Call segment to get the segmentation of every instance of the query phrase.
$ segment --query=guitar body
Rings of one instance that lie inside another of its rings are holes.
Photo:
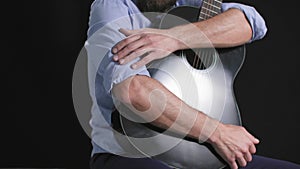
[[[223,123],[241,125],[240,115],[234,95],[233,86],[234,80],[245,58],[245,46],[238,46],[240,47],[221,49],[203,49],[210,54],[210,61],[206,68],[198,69],[192,66],[189,62],[184,51],[178,52],[177,55],[173,54],[161,60],[155,61],[148,67],[152,77],[160,82],[173,93],[180,98],[186,103],[196,109],[200,110],[209,116],[219,120]],[[136,149],[136,152],[157,159],[177,168],[198,169],[216,169],[225,167],[225,163],[218,155],[211,146],[205,143],[201,144],[192,139],[175,136],[166,132],[147,125],[131,121],[121,116],[122,127],[125,133],[132,138],[145,138],[140,142],[136,139],[129,139],[132,149]],[[197,21],[197,17],[199,13],[199,9],[194,7],[184,6],[175,8],[168,13],[172,14],[191,22]],[[173,20],[166,17],[161,21],[161,28],[171,27],[182,23]]]

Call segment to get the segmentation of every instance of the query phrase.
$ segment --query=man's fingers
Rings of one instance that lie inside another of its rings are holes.
[[[125,28],[120,28],[119,31],[120,32],[126,36],[129,36],[135,33],[134,32],[133,30],[123,29]]]
[[[238,161],[239,166],[245,167],[247,165],[247,161],[245,160],[244,155],[241,154],[239,157],[238,156],[236,160]]]
[[[249,152],[245,154],[244,157],[247,162],[248,162],[252,161],[252,157],[251,152],[250,154]]]
[[[238,166],[236,162],[235,161],[230,163],[229,164],[230,168],[233,169],[238,169]]]
[[[258,144],[260,142],[259,139],[258,139],[253,136],[254,138],[253,142],[255,143],[253,144]]]
[[[132,70],[133,69],[137,69],[147,64],[152,61],[154,57],[153,54],[154,52],[151,53],[150,51],[150,53],[137,62],[131,65]]]
[[[127,56],[123,58],[122,57],[119,61],[120,64],[126,64],[131,61],[138,57],[145,55],[147,52],[150,52],[146,49],[148,48],[143,47],[139,49],[138,49],[135,51],[131,53]]]
[[[126,46],[120,51],[116,54],[114,56],[114,60],[116,61],[124,59],[127,60],[129,60],[125,58],[131,57],[129,58],[133,57],[129,55],[139,54],[140,57],[143,53],[142,52],[141,54],[142,50],[146,49],[146,46],[142,46],[145,44],[139,40],[137,40],[135,41],[130,44]],[[145,53],[148,51],[143,52]]]
[[[251,139],[254,144],[258,144],[260,142],[259,139],[255,138],[254,136],[250,134],[252,136]]]
[[[251,145],[249,149],[249,152],[252,154],[256,153],[256,149],[255,145]]]
[[[134,35],[132,36],[131,36],[123,40],[118,43],[112,48],[112,52],[113,54],[117,54],[118,52],[124,48],[129,44],[134,43],[132,42],[136,41],[142,37],[139,35]]]
[[[258,144],[260,142],[259,139],[258,139],[251,134],[247,131],[246,132],[247,136],[249,137],[254,144]]]

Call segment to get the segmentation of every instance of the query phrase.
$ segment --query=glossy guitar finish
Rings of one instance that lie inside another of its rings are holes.
[[[234,95],[233,84],[235,78],[245,58],[245,46],[238,46],[240,47],[221,49],[207,49],[210,54],[211,62],[206,68],[202,70],[196,69],[190,65],[185,56],[181,51],[179,56],[173,54],[161,60],[153,62],[148,68],[153,78],[160,82],[173,93],[191,106],[224,123],[241,125],[240,115]],[[213,169],[222,168],[226,165],[209,144],[200,144],[193,140],[188,138],[182,139],[176,136],[166,134],[147,125],[136,123],[121,117],[122,126],[126,134],[132,137],[141,138],[152,138],[148,143],[146,139],[144,143],[139,143],[134,140],[129,141],[137,151],[145,155],[162,161],[170,165],[178,168],[195,169]],[[183,6],[174,9],[169,12],[192,22],[196,21],[199,12],[199,8]],[[167,19],[161,22],[161,27],[175,26]],[[169,150],[158,155],[154,153],[161,150]]]

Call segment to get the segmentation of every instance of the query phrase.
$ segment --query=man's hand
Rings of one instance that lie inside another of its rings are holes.
[[[118,43],[113,47],[112,51],[114,55],[113,59],[121,64],[125,64],[129,62],[138,57],[142,58],[137,62],[130,66],[134,69],[136,69],[154,60],[162,58],[177,50],[177,47],[180,42],[168,34],[168,30],[154,29],[146,28],[144,29],[132,30],[120,29],[120,32],[127,36],[127,38],[123,40]]]
[[[248,161],[249,163],[252,159],[252,156],[256,151],[255,143],[256,144],[260,143],[258,142],[260,141],[253,136],[244,128],[240,126],[230,125],[220,123],[215,131],[208,140],[207,142],[209,142],[215,149],[222,158],[228,163],[231,168],[232,169],[238,169],[238,164],[242,167],[246,166]]]
[[[220,48],[237,46],[249,42],[252,36],[252,29],[243,12],[238,9],[230,9],[210,19],[190,24],[179,25],[168,29],[153,29],[149,28],[134,30],[130,30],[120,29],[120,32],[127,36],[127,38],[119,42],[113,47],[112,51],[115,55],[113,59],[121,64],[127,63],[137,57],[141,56],[141,60],[131,66],[133,68],[137,68],[150,62],[156,59],[162,58],[177,50],[191,48],[222,47]]]
[[[147,121],[151,121],[152,124],[158,127],[166,129],[170,129],[175,132],[181,134],[186,135],[192,138],[197,139],[202,142],[206,141],[207,143],[211,144],[220,156],[229,164],[232,169],[237,169],[239,163],[239,166],[244,166],[252,160],[252,156],[256,151],[255,144],[259,144],[259,140],[247,132],[245,128],[238,126],[228,124],[224,124],[215,119],[211,118],[202,112],[195,109],[188,105],[177,97],[156,80],[146,76],[141,75],[137,75],[128,78],[120,83],[113,86],[112,92],[115,98],[126,105],[130,105],[132,111]]]

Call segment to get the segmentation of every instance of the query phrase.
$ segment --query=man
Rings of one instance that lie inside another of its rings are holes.
[[[112,169],[116,168],[145,169],[151,168],[170,169],[168,165],[150,158],[131,158],[124,148],[120,146],[111,127],[112,123],[111,116],[114,109],[114,98],[136,110],[137,114],[145,119],[150,119],[151,123],[162,128],[168,128],[172,126],[177,116],[181,113],[186,117],[194,117],[194,122],[191,127],[187,118],[182,118],[173,130],[179,133],[183,133],[195,139],[209,143],[227,163],[230,168],[235,169],[239,167],[252,168],[300,168],[298,165],[286,162],[253,155],[256,151],[255,145],[260,141],[245,130],[243,127],[223,124],[186,104],[169,91],[157,81],[151,78],[148,71],[144,65],[153,60],[164,57],[177,50],[182,49],[208,47],[212,44],[215,47],[232,47],[260,39],[267,33],[264,21],[254,8],[240,4],[232,3],[222,3],[222,13],[210,19],[192,24],[183,25],[164,30],[144,28],[148,27],[152,24],[146,18],[138,14],[142,12],[164,12],[174,6],[186,5],[199,6],[203,2],[199,0],[150,0],[146,1],[116,0],[95,0],[91,8],[90,27],[88,33],[89,37],[86,47],[88,52],[89,62],[90,88],[93,102],[91,125],[93,129],[92,136],[93,150],[92,154],[91,167]],[[157,110],[161,103],[155,101],[164,101],[164,106],[161,110]],[[154,91],[158,91],[155,100],[150,100]],[[125,35],[129,37],[122,41]],[[103,53],[103,60],[99,59]],[[198,33],[199,29],[203,33]],[[140,60],[139,56],[144,56]]]

